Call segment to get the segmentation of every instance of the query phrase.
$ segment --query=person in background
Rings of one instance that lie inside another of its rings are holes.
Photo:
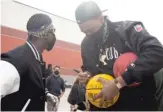
[[[82,42],[81,47],[81,52],[83,64],[82,68],[83,72],[80,72],[78,75],[79,82],[84,84],[85,86],[90,77],[94,76],[98,74],[111,74],[114,78],[113,71],[113,66],[116,59],[122,54],[128,52],[133,52],[137,54],[138,58],[137,60],[129,65],[124,73],[121,74],[113,80],[109,81],[100,78],[97,80],[103,84],[103,88],[101,92],[94,97],[94,101],[95,100],[101,97],[103,101],[110,100],[120,92],[120,96],[117,102],[112,106],[108,108],[98,108],[90,104],[90,111],[150,111],[154,111],[158,110],[158,102],[156,98],[156,88],[157,88],[156,84],[157,80],[156,81],[153,75],[163,67],[163,47],[157,38],[148,33],[147,29],[144,26],[142,22],[138,21],[129,21],[111,22],[107,16],[103,16],[102,12],[98,5],[93,1],[88,1],[80,4],[76,9],[75,14],[76,20],[78,24],[81,31],[86,35]],[[131,87],[127,86],[134,82],[142,82],[139,86],[135,87]],[[158,78],[161,79],[162,77]]]
[[[74,111],[74,112],[78,110],[82,110],[82,111],[86,110],[85,99],[85,87],[81,84],[80,84],[78,79],[76,79],[72,87],[67,100],[68,102],[69,104],[70,102],[70,108],[72,112]]]
[[[59,66],[55,66],[53,69],[53,71],[52,75],[48,76],[46,80],[46,88],[51,94],[55,95],[58,99],[58,102],[54,105],[50,103],[52,102],[47,102],[47,110],[50,111],[57,111],[59,105],[59,101],[64,94],[65,90],[65,84],[63,79],[60,75],[60,68]]]
[[[27,24],[28,37],[26,43],[10,51],[1,54],[0,67],[0,95],[2,99],[1,100],[1,110],[4,111],[44,111],[45,109],[44,110],[45,99],[49,100],[52,104],[53,99],[54,99],[52,94],[51,94],[47,91],[45,91],[45,85],[43,79],[45,67],[45,63],[42,58],[42,54],[44,50],[51,51],[56,41],[55,33],[55,29],[53,26],[51,18],[47,15],[39,13],[31,16],[28,21]]]
[[[48,66],[46,70],[45,77],[46,78],[51,75],[53,71],[52,70],[52,64],[48,64]]]

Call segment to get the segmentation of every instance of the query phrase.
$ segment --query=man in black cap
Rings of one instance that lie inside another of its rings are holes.
[[[43,62],[42,58],[42,54],[44,50],[51,51],[55,43],[56,39],[55,34],[55,30],[52,24],[52,21],[50,17],[44,14],[40,14],[35,14],[28,20],[27,25],[28,34],[28,38],[25,44],[18,47],[8,52],[1,54],[1,58],[0,65],[1,65],[0,72],[0,79],[3,79],[0,81],[1,95],[2,99],[1,100],[1,110],[4,111],[26,111],[24,110],[31,111],[44,111],[44,107],[45,99],[54,101],[55,97],[47,91],[45,93],[45,85],[43,80],[44,78],[45,66],[45,62]],[[47,97],[45,98],[45,94]]]
[[[86,34],[86,36],[83,41],[81,45],[81,51],[83,63],[82,70],[83,68],[83,72],[79,73],[79,78],[80,83],[86,84],[89,79],[89,77],[101,73],[109,74],[113,74],[113,65],[116,59],[122,54],[126,52],[135,52],[139,58],[135,62],[128,66],[125,72],[118,77],[111,81],[106,81],[102,79],[98,80],[104,85],[102,90],[99,94],[94,97],[94,101],[98,98],[102,97],[102,100],[109,100],[113,98],[120,90],[120,97],[116,104],[108,108],[102,109],[104,108],[98,108],[92,105],[91,104],[90,111],[106,111],[110,110],[115,111],[136,111],[140,110],[142,111],[153,110],[157,110],[157,102],[155,97],[156,87],[153,74],[159,70],[163,67],[163,48],[160,42],[153,36],[148,33],[144,26],[141,22],[131,21],[116,22],[112,22],[102,15],[102,12],[99,7],[95,2],[91,1],[87,1],[80,4],[77,8],[75,12],[76,20],[78,24],[81,31]],[[141,85],[136,87],[128,87],[127,85],[131,84],[134,82],[141,82]]]

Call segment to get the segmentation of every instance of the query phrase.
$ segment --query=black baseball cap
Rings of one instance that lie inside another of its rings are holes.
[[[102,12],[99,6],[93,1],[88,1],[81,3],[76,9],[75,14],[76,20],[78,24],[82,23],[95,17],[97,17],[102,14]]]

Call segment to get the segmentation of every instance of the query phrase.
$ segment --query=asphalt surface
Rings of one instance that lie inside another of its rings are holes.
[[[60,101],[59,108],[58,107],[58,112],[62,112],[60,111],[64,112],[62,111],[66,112],[70,112],[70,105],[67,101],[68,96],[71,89],[69,89],[67,88],[64,95],[63,96]],[[76,111],[79,112],[83,112],[81,111]],[[45,111],[47,112],[47,110]]]
[[[67,101],[68,96],[71,89],[69,89],[67,88],[64,95],[63,96],[60,101],[59,107],[58,111],[67,111],[68,112],[69,111],[70,112],[70,105]]]

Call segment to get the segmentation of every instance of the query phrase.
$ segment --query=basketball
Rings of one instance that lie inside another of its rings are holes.
[[[103,101],[102,105],[100,104],[101,98],[98,99],[94,101],[93,98],[93,97],[99,93],[100,93],[101,89],[102,91],[103,85],[99,82],[96,80],[99,78],[103,78],[107,80],[111,80],[115,79],[111,76],[106,74],[99,74],[91,78],[88,82],[86,86],[86,96],[89,102],[93,105],[100,108],[107,108],[115,104],[117,101],[119,97],[119,93],[120,94],[119,92],[112,100],[108,101]]]
[[[120,58],[116,59],[116,60],[113,67],[114,76],[117,77],[123,73],[127,68],[129,65],[135,61],[136,61],[137,57],[137,55],[132,52],[127,52],[129,53],[125,53],[118,57]],[[134,83],[129,85],[130,87],[134,87],[140,85],[140,83],[134,82]]]

